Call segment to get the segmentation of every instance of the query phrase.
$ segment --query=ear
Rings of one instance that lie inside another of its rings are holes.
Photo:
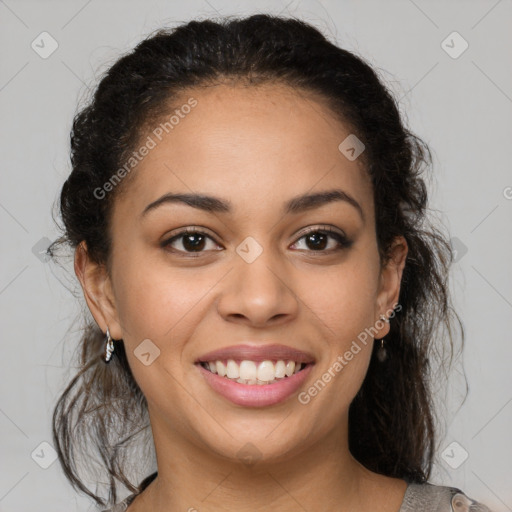
[[[408,251],[408,246],[404,236],[397,236],[394,240],[390,249],[390,255],[388,261],[381,271],[379,282],[379,287],[376,308],[376,313],[377,317],[374,322],[377,322],[382,314],[388,318],[398,303],[402,276]],[[375,336],[376,340],[382,338],[388,334],[390,329],[389,323],[380,321],[385,324]]]
[[[75,273],[80,281],[86,302],[91,313],[101,330],[106,333],[107,325],[111,335],[114,340],[122,338],[122,333],[115,304],[112,284],[105,265],[96,263],[90,259],[85,241],[82,241],[77,247],[75,251],[74,266]]]

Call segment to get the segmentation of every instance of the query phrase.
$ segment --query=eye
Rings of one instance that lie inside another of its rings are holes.
[[[207,244],[207,240],[215,242],[210,236],[205,233],[194,228],[187,228],[169,239],[161,243],[161,246],[165,248],[179,242],[184,250],[180,249],[171,249],[172,252],[184,253],[189,254],[196,252],[201,253]]]
[[[327,226],[309,228],[298,240],[294,245],[296,245],[303,239],[312,252],[326,252],[328,253],[350,247],[353,242],[337,231]],[[215,241],[206,233],[195,228],[186,228],[169,239],[161,243],[162,248],[170,247],[172,252],[181,253],[196,257],[203,252],[207,245],[208,240],[212,241],[216,245]],[[331,247],[327,249],[329,239],[337,241],[337,246]],[[171,247],[178,243],[182,245],[182,249],[178,249]],[[192,253],[200,253],[195,255]]]
[[[353,242],[340,232],[336,231],[328,226],[323,226],[320,228],[316,227],[310,228],[303,235],[296,243],[297,245],[303,238],[308,248],[309,246],[313,252],[329,252],[339,250],[350,247]],[[338,246],[332,247],[326,250],[329,238],[335,240],[338,244]]]

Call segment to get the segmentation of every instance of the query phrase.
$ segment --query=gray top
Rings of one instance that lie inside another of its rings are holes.
[[[473,500],[458,488],[433,485],[428,483],[422,484],[408,483],[402,504],[398,512],[492,512],[489,508],[482,504]],[[132,494],[114,507],[101,512],[125,512],[137,495],[138,494]]]

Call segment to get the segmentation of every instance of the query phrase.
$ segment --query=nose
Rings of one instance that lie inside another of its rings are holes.
[[[289,268],[272,255],[270,250],[264,250],[252,263],[242,257],[236,257],[234,262],[235,266],[224,281],[221,295],[218,301],[218,312],[227,321],[243,323],[255,327],[262,327],[285,323],[296,317],[299,307],[298,298],[294,292],[294,274],[299,271],[293,267]]]

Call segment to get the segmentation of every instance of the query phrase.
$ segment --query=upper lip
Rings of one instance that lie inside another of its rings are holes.
[[[287,360],[303,363],[314,363],[315,359],[310,353],[280,344],[255,345],[245,344],[240,344],[232,346],[221,348],[207,353],[199,357],[196,361],[196,363],[230,359],[237,360],[249,360],[259,362],[266,360]]]

